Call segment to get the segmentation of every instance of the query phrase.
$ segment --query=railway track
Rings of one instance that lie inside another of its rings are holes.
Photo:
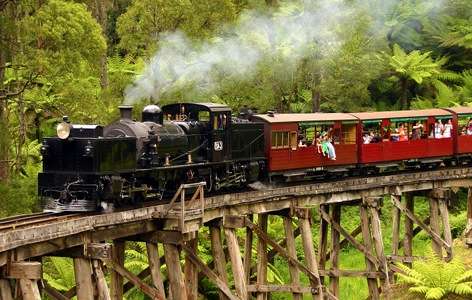
[[[41,212],[25,215],[18,215],[0,219],[0,233],[25,227],[32,227],[41,225],[46,224],[52,222],[58,222],[66,220],[70,220],[76,218],[82,217],[85,215],[82,213],[65,213],[57,214],[49,212]]]

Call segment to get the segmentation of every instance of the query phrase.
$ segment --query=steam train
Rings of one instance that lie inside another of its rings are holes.
[[[243,110],[238,117],[232,116],[231,109],[227,105],[211,103],[178,103],[164,106],[148,105],[143,109],[140,122],[132,119],[132,107],[120,106],[120,120],[107,126],[71,124],[66,116],[57,128],[57,137],[45,138],[42,143],[43,170],[38,177],[38,193],[45,211],[94,211],[109,207],[119,207],[138,204],[151,200],[161,200],[173,194],[181,183],[205,181],[207,191],[230,191],[256,181],[295,181],[352,176],[413,168],[418,169],[435,168],[447,165],[468,164],[472,163],[472,108],[464,107],[403,111],[347,113],[280,114],[272,112],[265,114],[252,114],[250,110]],[[329,132],[329,138],[336,152],[336,159],[330,159],[319,148],[321,132]],[[402,139],[398,139],[399,126],[405,133]],[[376,136],[369,140],[364,137]]]

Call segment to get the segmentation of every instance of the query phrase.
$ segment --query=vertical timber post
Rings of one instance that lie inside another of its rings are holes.
[[[11,287],[10,284],[9,280],[4,279],[0,279],[0,299],[3,300],[13,300]]]
[[[287,253],[292,257],[297,257],[296,249],[294,233],[291,217],[287,216],[283,216],[284,229],[286,238],[286,243]],[[291,283],[293,287],[300,287],[300,272],[299,267],[289,262],[289,270],[291,279]],[[303,296],[304,295],[300,293],[294,292],[293,291],[292,296],[294,300],[302,300]]]
[[[313,238],[311,228],[311,211],[307,207],[302,209],[297,209],[302,242],[304,250],[305,261],[307,265],[309,270],[315,274],[317,278],[317,282],[311,281],[313,299],[323,299],[323,291],[322,286],[320,281],[319,272],[315,249],[314,248]]]
[[[164,252],[167,269],[168,277],[170,285],[170,288],[173,299],[187,299],[187,293],[180,263],[180,255],[179,250],[177,245],[168,243],[164,243]]]
[[[360,209],[360,213],[362,232],[364,245],[367,251],[371,252],[372,248],[372,241],[369,224],[369,218],[367,208],[362,202],[359,207]],[[368,277],[367,280],[370,298],[373,299],[379,299],[378,283],[376,278],[372,278]],[[365,260],[367,268],[367,271],[371,272],[376,270],[374,263],[372,262],[366,257]]]
[[[214,264],[216,271],[216,273],[219,277],[227,286],[228,280],[226,272],[226,261],[225,257],[222,243],[221,238],[221,230],[219,225],[214,224],[210,224],[209,226],[211,241],[211,248],[213,256]],[[223,292],[219,291],[219,300],[227,299]]]
[[[159,291],[159,295],[165,300],[165,292],[164,288],[162,275],[160,269],[160,259],[158,249],[158,243],[148,242],[147,241],[146,246],[148,257],[149,266],[151,273],[152,281],[155,288]]]
[[[187,289],[187,300],[197,300],[198,294],[198,272],[197,268],[190,260],[186,255],[184,268],[185,278],[185,285]],[[198,242],[198,238],[194,238],[185,243],[194,251],[195,255],[197,251]]]
[[[85,258],[73,258],[74,266],[74,270],[76,283],[77,293],[77,300],[86,300],[94,298],[94,286],[92,280],[92,274],[93,274],[92,270],[91,261]]]
[[[113,270],[111,272],[111,281],[110,285],[111,299],[116,300],[123,300],[123,277],[117,272]],[[112,253],[112,259],[114,263],[124,268],[124,260],[125,242],[120,240],[116,240],[112,243],[114,243]]]
[[[251,272],[252,253],[253,237],[253,233],[251,229],[247,227],[246,228],[246,237],[244,251],[245,251],[244,256],[244,270],[246,277],[246,282],[248,286],[250,284]],[[248,218],[252,223],[253,219],[253,215],[248,215]],[[250,292],[248,295],[249,299],[251,297]]]
[[[40,300],[41,296],[39,290],[37,281],[35,280],[21,278],[19,281],[20,286],[23,300]],[[92,294],[92,298],[87,298],[89,299],[93,299],[93,290],[91,289]],[[88,299],[86,298],[79,298],[79,296],[76,298],[81,299]]]
[[[453,255],[452,250],[452,235],[449,220],[449,215],[447,203],[448,201],[448,196],[450,195],[450,191],[446,190],[437,190],[433,192],[433,194],[437,200],[438,203],[441,222],[443,226],[443,231],[444,241],[449,245],[448,250],[446,247],[446,255],[445,260],[450,261]],[[440,236],[440,230],[436,233]]]
[[[320,235],[319,240],[320,238],[319,247],[319,266],[320,270],[325,270],[326,268],[327,254],[328,238],[328,234],[329,224],[324,218],[321,218],[320,231]],[[320,205],[319,210],[320,208],[320,216],[322,211],[329,215],[329,206],[327,205]],[[324,276],[320,276],[320,281],[322,285],[324,282]]]
[[[110,300],[111,298],[109,290],[107,285],[105,276],[102,267],[102,261],[98,260],[93,260],[92,263],[95,276],[97,282],[96,282],[98,294],[98,299],[101,300]]]
[[[330,289],[332,293],[335,297],[339,298],[339,266],[340,244],[340,233],[331,225],[331,271],[335,273],[330,276]],[[341,206],[338,204],[334,204],[332,207],[332,212],[331,214],[333,222],[340,224],[341,216]]]
[[[368,200],[369,208],[371,216],[371,224],[372,234],[376,255],[381,265],[380,267],[383,271],[385,275],[385,280],[381,278],[380,282],[382,283],[383,290],[387,295],[390,289],[389,282],[389,272],[387,260],[385,254],[382,234],[380,218],[381,201],[383,200],[383,197],[375,197]]]
[[[406,217],[405,218],[405,227],[404,248],[404,256],[408,257],[412,257],[413,253],[413,249],[412,245],[413,239],[413,222],[410,218]],[[406,209],[410,210],[413,214],[414,212],[414,199],[413,194],[409,193],[406,193],[405,196],[406,205]],[[404,264],[410,267],[412,266],[412,264],[408,262]]]
[[[267,282],[267,266],[268,262],[267,255],[267,243],[263,240],[259,238],[258,240],[257,255],[257,285],[265,285]],[[264,233],[267,233],[267,229],[268,215],[266,214],[258,214],[258,225]],[[267,300],[267,292],[258,292],[256,300]]]
[[[224,228],[227,244],[231,262],[232,269],[234,277],[234,281],[237,295],[243,300],[248,300],[248,293],[246,279],[240,248],[237,237],[235,227],[228,227],[224,224],[225,228]]]
[[[472,187],[468,187],[467,206],[467,225],[465,230],[466,244],[470,247],[472,247]]]
[[[432,231],[440,236],[439,210],[438,199],[436,194],[435,191],[431,191],[429,195],[430,220],[430,226]],[[442,248],[441,244],[434,239],[432,239],[432,248],[435,254],[440,258],[442,258]]]
[[[392,227],[393,225],[392,232],[392,255],[394,256],[398,256],[399,254],[399,246],[400,238],[399,240],[400,233],[401,211],[401,210],[394,205],[392,207]],[[393,195],[392,193],[391,198],[396,198],[400,203],[401,201],[401,196],[399,195]]]

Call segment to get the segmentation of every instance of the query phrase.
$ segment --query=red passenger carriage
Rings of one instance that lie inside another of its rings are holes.
[[[341,113],[319,113],[297,114],[280,114],[271,113],[262,115],[263,114],[253,116],[254,120],[259,120],[265,122],[266,151],[266,155],[268,162],[268,170],[272,175],[283,173],[288,170],[294,170],[293,175],[297,175],[297,170],[319,171],[329,169],[339,169],[341,165],[344,168],[355,167],[357,163],[356,126],[358,122],[357,118],[349,114]],[[316,136],[323,132],[328,133],[336,152],[336,160],[332,160],[320,153],[316,143]]]
[[[453,127],[454,125],[453,135],[455,147],[454,151],[460,160],[464,160],[465,159],[470,160],[472,153],[472,107],[455,107],[446,109],[454,113],[453,120]]]
[[[393,162],[406,161],[435,164],[441,162],[443,157],[451,157],[453,154],[453,129],[447,134],[443,134],[441,130],[435,130],[436,127],[444,127],[447,122],[453,118],[453,114],[447,110],[439,109],[428,109],[424,110],[372,112],[351,113],[360,120],[357,130],[358,141],[362,141],[364,136],[373,132],[378,136],[377,142],[359,143],[359,164],[374,164],[377,166],[387,165]]]

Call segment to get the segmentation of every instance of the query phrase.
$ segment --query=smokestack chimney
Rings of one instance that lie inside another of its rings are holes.
[[[123,106],[119,106],[120,114],[121,119],[124,120],[132,120],[132,111],[133,107],[128,105],[121,105]]]

